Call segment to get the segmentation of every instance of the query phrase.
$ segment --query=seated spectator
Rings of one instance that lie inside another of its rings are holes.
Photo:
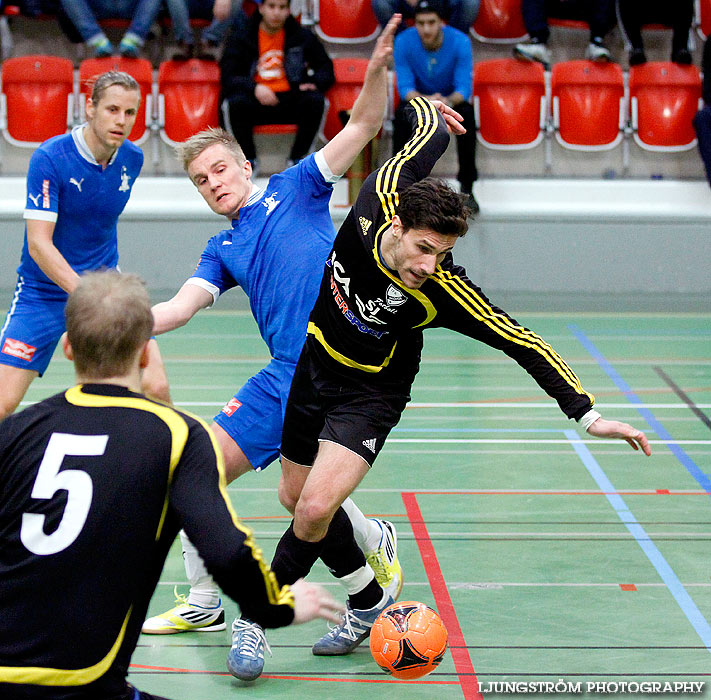
[[[644,24],[656,22],[671,26],[673,30],[671,60],[676,63],[687,65],[691,64],[692,58],[688,47],[689,33],[693,17],[694,9],[693,0],[676,0],[672,2],[665,0],[619,0],[619,10],[621,23],[630,45],[629,66],[644,64],[647,60],[642,39],[641,29]]]
[[[112,55],[115,49],[99,25],[98,20],[118,18],[131,20],[131,24],[121,40],[119,48],[121,55],[128,57],[137,57],[157,16],[160,9],[161,0],[61,0],[62,7],[81,36],[83,41],[94,49],[96,56],[102,57]]]
[[[703,101],[704,105],[694,118],[693,123],[697,135],[699,152],[705,167],[706,174],[710,187],[711,185],[711,42],[707,39],[704,45],[702,61],[702,71],[703,75],[702,92]]]
[[[581,19],[587,22],[590,28],[590,38],[585,54],[586,59],[597,61],[611,61],[611,53],[604,43],[604,37],[615,24],[614,7],[614,0],[522,0],[522,13],[525,27],[530,37],[528,42],[517,44],[514,49],[514,55],[519,58],[540,62],[547,66],[551,64],[551,53],[548,46],[549,34],[548,16],[569,19]]]
[[[83,39],[76,29],[71,21],[64,11],[59,0],[19,0],[18,2],[5,4],[14,4],[20,7],[21,14],[27,16],[36,18],[42,15],[52,15],[56,16],[59,26],[66,37],[74,44],[83,43]],[[3,2],[0,0],[0,15],[2,12]]]
[[[461,192],[468,195],[468,205],[475,214],[480,209],[473,194],[473,184],[477,177],[475,158],[476,137],[473,108],[471,103],[473,63],[472,49],[469,36],[450,26],[445,25],[443,19],[444,7],[441,0],[419,0],[415,9],[415,26],[404,30],[395,38],[394,53],[397,87],[401,99],[394,118],[393,154],[399,152],[411,136],[410,125],[405,113],[408,101],[418,96],[441,100],[464,117],[462,123],[467,132],[456,137],[459,165],[458,179]]]
[[[480,0],[442,0],[443,12],[443,17],[449,25],[467,34],[476,19],[480,5]],[[401,13],[404,23],[400,25],[401,29],[406,28],[405,20],[414,18],[416,6],[419,0],[371,0],[372,8],[380,26],[385,26],[394,13]]]
[[[309,153],[322,119],[324,108],[324,93],[335,81],[333,65],[324,48],[313,34],[302,27],[290,13],[289,0],[264,0],[250,19],[244,16],[236,23],[227,39],[220,63],[222,89],[224,126],[233,133],[255,171],[256,167],[256,151],[253,136],[253,127],[262,124],[296,124],[298,129],[287,163],[299,161]]]
[[[224,39],[229,29],[231,22],[235,20],[241,9],[241,2],[232,3],[232,0],[165,0],[173,27],[173,32],[181,48],[180,52],[173,56],[174,60],[185,60],[194,57],[210,60],[214,60],[214,50]],[[193,30],[190,21],[194,19],[201,19],[212,20],[209,26],[202,31],[199,43],[196,44]]]

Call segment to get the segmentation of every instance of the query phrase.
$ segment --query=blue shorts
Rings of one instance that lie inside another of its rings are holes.
[[[64,312],[67,298],[50,298],[25,285],[21,277],[18,281],[8,314],[0,332],[0,364],[36,371],[42,376],[49,364],[56,346],[66,328]]]
[[[242,450],[255,471],[260,471],[279,458],[284,414],[296,364],[273,359],[268,366],[250,378],[214,419],[217,424],[224,429]]]

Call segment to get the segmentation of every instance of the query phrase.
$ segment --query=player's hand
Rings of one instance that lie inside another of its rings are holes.
[[[257,100],[264,106],[274,106],[278,105],[279,101],[275,93],[270,88],[265,85],[258,83],[255,87],[254,93]]]
[[[636,451],[641,448],[645,455],[651,456],[651,449],[648,440],[644,433],[630,425],[622,422],[606,420],[602,418],[598,418],[588,427],[587,432],[595,437],[615,439],[622,439],[629,443]]]
[[[390,65],[393,53],[394,38],[398,26],[401,20],[401,14],[395,13],[392,16],[378,38],[369,63],[369,69],[375,69],[386,68]]]
[[[432,100],[431,102],[439,112],[443,115],[449,131],[457,135],[466,133],[466,130],[460,122],[464,119],[457,111],[450,107],[440,100]]]
[[[314,584],[307,583],[304,579],[300,579],[290,586],[295,601],[294,612],[294,625],[310,621],[317,618],[323,618],[335,624],[340,623],[342,615],[345,611],[345,607],[339,603],[322,587]]]

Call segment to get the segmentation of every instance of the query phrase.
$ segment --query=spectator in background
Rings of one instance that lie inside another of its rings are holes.
[[[673,30],[671,61],[685,65],[691,64],[692,58],[688,47],[689,33],[693,17],[694,9],[693,0],[675,0],[671,3],[667,0],[619,0],[619,10],[621,23],[630,45],[629,66],[644,64],[647,59],[645,53],[641,32],[642,24],[657,22],[671,26]]]
[[[477,16],[480,5],[480,0],[442,0],[442,16],[449,26],[453,27],[468,35],[469,31]],[[404,20],[414,18],[418,0],[371,0],[373,11],[381,26],[385,26],[394,13],[400,13]],[[403,30],[406,25],[404,23],[400,25]]]
[[[111,56],[115,49],[99,25],[98,20],[112,18],[119,18],[131,20],[131,24],[120,42],[119,51],[123,57],[137,57],[160,10],[161,0],[61,0],[62,7],[78,31],[83,41],[93,48],[98,57]]]
[[[302,27],[290,13],[289,0],[264,0],[251,17],[235,23],[226,43],[220,63],[222,89],[224,126],[233,133],[255,171],[256,167],[256,150],[253,137],[253,127],[262,124],[296,124],[298,129],[287,163],[296,162],[308,154],[321,123],[324,107],[324,93],[335,81],[333,65],[324,48],[313,34]]]
[[[522,0],[522,12],[525,27],[530,37],[528,42],[517,44],[514,49],[514,55],[519,58],[540,62],[548,67],[551,62],[551,52],[547,45],[550,33],[548,22],[548,16],[586,21],[590,28],[590,39],[585,54],[585,59],[597,61],[611,61],[611,53],[604,43],[604,37],[615,24],[615,11],[614,0]]]
[[[467,205],[475,214],[480,209],[473,193],[473,184],[477,177],[475,161],[475,149],[476,139],[473,108],[471,103],[473,70],[473,59],[471,43],[468,36],[457,29],[443,23],[444,7],[442,0],[419,0],[415,9],[415,26],[405,30],[396,37],[394,52],[397,87],[401,100],[395,115],[393,141],[393,154],[400,152],[411,135],[411,126],[404,112],[410,99],[420,96],[442,101],[463,116],[462,125],[467,132],[456,136],[459,165],[458,179],[461,192],[469,195]]]
[[[699,152],[705,167],[706,174],[710,187],[711,185],[711,42],[707,39],[703,47],[702,68],[703,77],[702,88],[702,94],[704,105],[701,110],[697,113],[693,121],[694,127],[697,135]]]
[[[241,2],[233,4],[231,0],[165,0],[173,27],[173,32],[181,48],[180,52],[173,56],[173,60],[186,60],[193,57],[209,60],[214,60],[213,50],[223,41],[229,29],[231,20],[235,19],[241,8]],[[201,32],[200,42],[196,44],[193,29],[190,23],[191,19],[209,19],[213,21]]]

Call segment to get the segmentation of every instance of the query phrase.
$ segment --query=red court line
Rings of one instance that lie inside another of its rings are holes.
[[[385,683],[390,684],[394,683],[412,685],[459,685],[460,681],[447,681],[419,680],[409,681],[390,678],[385,677],[381,679],[360,679],[350,678],[312,677],[272,674],[263,674],[260,678],[272,679],[307,681],[358,683],[371,683],[376,684]],[[225,672],[218,672],[207,670],[174,668],[139,664],[131,664],[129,669],[155,670],[153,671],[190,674],[206,674],[222,676],[229,676],[232,674]]]
[[[417,494],[410,492],[406,492],[401,494],[414,535],[417,542],[431,589],[433,593],[438,611],[449,633],[450,650],[465,700],[483,700],[479,685],[460,625],[431,540],[417,501]]]

